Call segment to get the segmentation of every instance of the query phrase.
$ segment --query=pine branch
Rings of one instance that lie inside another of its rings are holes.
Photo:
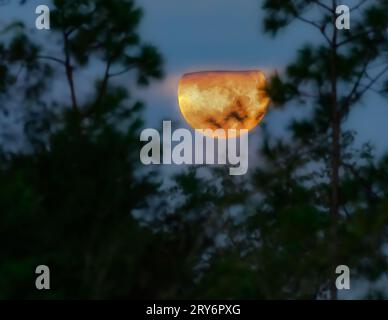
[[[378,199],[379,199],[379,197],[373,190],[371,183],[370,183],[360,175],[354,164],[350,164],[345,162],[342,162],[343,167],[346,169],[360,182],[368,196],[368,198],[372,201]]]
[[[361,0],[358,4],[350,9],[350,11],[354,11],[358,9],[363,5],[365,4],[367,0]]]
[[[316,0],[312,0],[312,2],[316,4],[322,8],[323,8],[331,13],[333,13],[332,8],[331,8],[325,4],[320,2],[321,1]]]
[[[109,77],[114,77],[122,75],[128,72],[134,68],[136,66],[132,65],[120,71],[112,73],[109,74]]]
[[[337,48],[342,47],[342,46],[351,42],[364,36],[366,36],[376,31],[375,29],[371,29],[357,34],[346,39],[342,41],[337,44]]]
[[[64,66],[66,66],[66,62],[63,60],[55,57],[43,55],[40,55],[36,56],[36,59],[41,59],[50,60],[58,63]]]
[[[325,24],[320,25],[320,24],[316,22],[305,18],[299,15],[295,15],[295,18],[303,22],[312,26],[320,31],[320,32],[324,37],[328,43],[331,43],[331,41],[325,32]]]

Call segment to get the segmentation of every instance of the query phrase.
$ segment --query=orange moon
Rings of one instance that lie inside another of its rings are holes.
[[[226,131],[228,139],[229,138],[238,136],[241,129],[251,130],[257,126],[263,119],[267,111],[270,100],[265,90],[266,82],[264,74],[260,71],[253,70],[251,71],[208,71],[185,74],[179,82],[178,97],[180,109],[184,118],[191,127],[198,130],[202,130],[211,129],[211,130],[222,129]],[[232,135],[227,133],[228,128],[237,130],[236,134]],[[225,138],[225,135],[220,135],[215,133],[212,137],[219,138]]]

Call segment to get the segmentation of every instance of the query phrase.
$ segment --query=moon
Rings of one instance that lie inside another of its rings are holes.
[[[178,100],[181,112],[184,118],[191,127],[197,130],[204,130],[209,129],[213,130],[212,138],[225,138],[226,132],[228,138],[240,136],[240,129],[252,130],[262,121],[268,109],[270,101],[265,89],[266,83],[265,76],[261,71],[255,70],[249,71],[207,71],[185,74],[181,79],[179,83],[178,94]],[[228,128],[237,130],[235,134],[227,133]],[[224,134],[216,133],[216,129],[225,129]]]

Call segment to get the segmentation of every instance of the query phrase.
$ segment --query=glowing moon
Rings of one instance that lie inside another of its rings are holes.
[[[179,84],[178,95],[179,105],[183,116],[190,126],[197,130],[202,129],[224,129],[225,131],[229,129],[234,129],[238,130],[243,129],[251,130],[257,126],[263,119],[267,111],[270,100],[266,93],[265,88],[266,82],[264,74],[259,71],[209,71],[186,74],[182,78]],[[214,137],[221,138],[226,136],[213,135]]]

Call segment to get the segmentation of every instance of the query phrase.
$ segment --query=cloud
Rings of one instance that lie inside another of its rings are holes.
[[[152,90],[153,94],[155,94],[161,97],[170,97],[174,96],[174,98],[177,94],[178,87],[179,81],[182,75],[177,73],[178,74],[173,73],[166,76],[161,82],[157,82],[150,86],[149,90]]]

